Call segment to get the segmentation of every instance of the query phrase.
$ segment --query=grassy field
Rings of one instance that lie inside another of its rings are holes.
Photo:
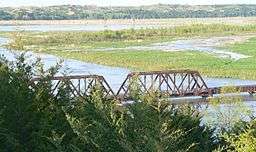
[[[256,79],[256,58],[254,57],[246,59],[242,59],[238,61],[234,61],[227,59],[223,59],[217,58],[208,54],[195,52],[174,52],[150,51],[141,51],[137,52],[133,51],[120,51],[102,52],[104,51],[96,52],[69,52],[61,51],[55,50],[57,51],[46,52],[53,54],[66,58],[77,59],[83,61],[87,61],[100,64],[114,66],[124,67],[135,70],[140,70],[144,71],[157,70],[183,69],[191,69],[200,71],[204,75],[212,77],[228,77],[246,79]],[[252,40],[251,46],[247,46],[242,44],[238,44],[232,47],[242,49],[243,51],[247,50],[253,52],[252,50],[256,47],[256,40]],[[252,53],[249,55],[256,55],[256,53]]]
[[[163,41],[170,41],[174,39],[185,38],[191,38],[201,36],[206,37],[224,35],[234,35],[244,33],[249,33],[256,32],[256,26],[252,25],[247,26],[219,25],[213,24],[215,25],[204,25],[182,26],[174,29],[150,30],[128,30],[118,31],[120,35],[117,34],[116,31],[94,32],[90,33],[86,32],[52,32],[38,33],[32,32],[26,33],[22,33],[22,38],[25,45],[25,49],[38,51],[56,55],[66,58],[70,58],[95,63],[112,66],[124,67],[134,70],[146,71],[153,70],[186,69],[191,69],[200,71],[203,75],[211,77],[224,77],[246,79],[256,79],[256,38],[252,38],[244,43],[239,43],[227,46],[229,48],[236,52],[251,56],[250,58],[240,60],[236,61],[229,59],[218,58],[209,54],[189,51],[177,52],[166,52],[153,50],[149,51],[120,50],[112,51],[97,51],[93,49],[97,48],[100,49],[108,47],[123,47],[136,45],[143,45]],[[147,34],[153,34],[150,36]]]

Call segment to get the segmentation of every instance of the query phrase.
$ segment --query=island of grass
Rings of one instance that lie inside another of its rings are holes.
[[[205,76],[214,77],[224,77],[244,79],[256,79],[256,38],[254,38],[254,34],[256,31],[256,25],[235,25],[213,24],[197,24],[193,25],[187,25],[170,28],[130,30],[112,31],[88,32],[73,32],[22,32],[18,34],[11,33],[5,34],[13,39],[13,42],[9,44],[14,48],[21,43],[25,45],[23,49],[56,55],[64,58],[68,58],[105,65],[128,68],[135,71],[169,70],[174,69],[190,69],[197,70]],[[231,50],[235,53],[240,53],[249,57],[245,58],[242,58],[238,60],[234,60],[230,58],[222,58],[208,53],[188,50],[178,51],[165,51],[145,49],[134,50],[133,48],[139,46],[143,47],[151,44],[174,41],[178,39],[194,39],[200,37],[206,38],[222,36],[232,36],[234,35],[250,35],[250,38],[243,41],[222,46]]]

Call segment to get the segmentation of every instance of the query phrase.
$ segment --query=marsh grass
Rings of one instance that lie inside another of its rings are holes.
[[[95,42],[103,42],[124,41],[124,42],[137,40],[156,40],[170,38],[180,37],[203,36],[221,34],[232,34],[244,32],[256,32],[256,25],[249,25],[239,26],[235,25],[215,24],[193,24],[191,25],[187,25],[168,28],[144,29],[137,29],[139,30],[132,29],[113,31],[109,30],[93,32],[84,32],[80,31],[64,32],[45,32],[41,33],[31,32],[27,32],[24,36],[25,41],[27,45],[51,44],[53,45],[70,44],[80,45],[81,44]]]
[[[112,66],[124,67],[130,69],[134,71],[151,71],[160,70],[183,69],[189,69],[198,70],[202,75],[212,77],[238,78],[243,79],[256,79],[256,66],[254,57],[237,61],[233,61],[229,59],[215,58],[217,57],[211,55],[200,52],[184,51],[186,52],[175,52],[149,51],[133,51],[126,50],[122,51],[105,51],[91,52],[93,51],[85,52],[73,52],[57,51],[53,51],[45,52],[66,58],[76,59],[78,60],[105,65]]]
[[[52,54],[65,58],[70,58],[88,62],[111,66],[125,67],[135,71],[168,70],[173,69],[190,69],[197,70],[206,76],[213,77],[238,78],[243,79],[256,79],[256,62],[255,58],[256,54],[256,38],[253,38],[243,43],[237,43],[227,47],[236,52],[251,56],[250,58],[235,61],[230,59],[218,58],[209,54],[194,51],[174,52],[166,52],[153,50],[149,51],[134,51],[130,50],[104,51],[98,51],[94,48],[102,49],[110,47],[123,47],[145,45],[160,42],[169,41],[178,38],[184,38],[199,36],[205,36],[228,35],[246,33],[252,33],[256,32],[256,25],[249,25],[239,26],[235,25],[213,24],[206,25],[202,24],[198,24],[196,25],[184,26],[162,29],[150,29],[132,30],[112,31],[90,32],[26,32],[22,33],[22,40],[25,44],[24,49],[38,51],[45,53]]]

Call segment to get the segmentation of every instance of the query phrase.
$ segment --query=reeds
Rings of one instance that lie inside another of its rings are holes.
[[[160,39],[166,37],[181,37],[200,36],[222,34],[231,34],[245,32],[256,32],[256,25],[249,25],[239,26],[235,25],[215,24],[194,24],[192,25],[187,25],[169,28],[147,29],[131,29],[116,31],[107,30],[103,31],[93,32],[50,32],[41,33],[41,36],[36,37],[32,35],[30,38],[26,36],[26,43],[30,45],[41,44],[77,44],[93,42],[114,41],[140,40],[155,39]]]

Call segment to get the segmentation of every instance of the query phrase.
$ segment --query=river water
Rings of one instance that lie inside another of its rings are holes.
[[[30,31],[40,31],[44,32],[49,31],[94,31],[111,30],[115,30],[132,29],[151,28],[162,27],[159,25],[160,26],[154,25],[149,25],[123,24],[110,24],[106,25],[102,24],[87,24],[85,25],[0,25],[0,31],[15,31],[19,30]]]
[[[62,67],[61,71],[65,71],[67,67],[70,75],[82,75],[93,74],[100,75],[104,76],[107,81],[110,85],[114,92],[117,92],[119,87],[126,77],[130,70],[123,68],[105,66],[91,63],[83,62],[75,60],[67,59],[64,60],[57,57],[53,55],[43,54],[28,52],[27,55],[29,59],[27,60],[33,60],[40,57],[45,66],[46,69],[54,65],[61,60],[63,60],[63,69]],[[117,30],[131,28],[145,28],[145,26],[131,27],[131,25],[119,25],[107,27],[102,25],[93,26],[81,25],[83,26],[73,25],[64,25],[66,26],[58,25],[34,25],[32,26],[0,26],[0,31],[13,31],[17,30],[36,31],[95,31],[109,29],[113,30]],[[232,85],[249,85],[256,84],[256,81],[250,80],[229,79],[209,78],[203,77],[209,87],[216,87]],[[206,109],[202,108],[202,113],[205,114],[202,121],[204,123],[210,123],[213,119],[214,121],[218,120],[216,113],[218,110],[212,106],[210,106]],[[256,115],[256,101],[254,96],[250,96],[247,94],[243,94],[242,96],[246,106],[251,109],[253,114]],[[15,56],[21,52],[12,52],[0,46],[0,55],[4,55],[8,60],[15,60]],[[188,102],[196,100],[202,102],[202,98],[198,98],[180,98],[170,99],[174,102]],[[8,39],[6,38],[0,37],[0,45],[8,43]],[[228,111],[225,105],[221,105],[222,111]],[[186,47],[181,44],[182,41],[178,41],[178,46],[182,48]],[[173,47],[173,43],[170,44],[172,45],[168,44],[168,48]],[[203,108],[206,105],[201,104]]]
[[[250,56],[238,53],[232,52],[232,50],[222,48],[220,47],[226,44],[245,41],[252,37],[255,37],[255,35],[249,35],[251,36],[245,35],[247,36],[224,36],[220,37],[200,38],[186,39],[180,40],[176,40],[169,42],[167,42],[155,43],[143,46],[132,46],[120,48],[98,48],[94,50],[99,51],[107,51],[120,50],[139,51],[152,50],[156,50],[168,52],[183,51],[194,51],[206,53],[210,54],[219,58],[226,58],[234,60],[238,60],[246,58],[249,58]]]
[[[26,54],[28,58],[28,60],[34,60],[39,57],[42,61],[46,69],[57,64],[58,62],[63,61],[62,65],[63,67],[61,70],[62,73],[68,69],[69,76],[70,75],[88,75],[93,74],[100,75],[104,76],[107,81],[116,92],[120,85],[125,79],[127,75],[130,71],[127,69],[122,68],[105,66],[96,64],[83,62],[75,60],[69,59],[64,60],[60,58],[53,55],[35,53],[31,52],[27,52]],[[15,57],[21,52],[13,52],[6,49],[2,47],[0,47],[0,55],[4,55],[8,60],[13,61],[15,60]],[[9,40],[5,38],[0,38],[0,44],[6,44]]]
[[[93,74],[100,75],[104,76],[107,81],[110,85],[114,92],[116,92],[126,77],[130,70],[123,68],[105,66],[91,63],[83,62],[75,60],[67,59],[64,60],[57,57],[53,55],[41,54],[29,52],[27,54],[29,60],[33,60],[38,57],[41,58],[46,68],[50,67],[56,64],[58,61],[63,60],[63,66],[61,71],[65,71],[66,68],[69,68],[69,75],[82,75]],[[86,25],[79,26],[79,25],[35,25],[31,26],[0,26],[0,31],[13,31],[17,30],[36,31],[95,31],[109,29],[113,30],[117,30],[131,28],[144,28],[147,26],[142,26],[120,25],[116,25],[108,27],[101,25],[90,26]],[[256,81],[250,80],[229,79],[209,78],[204,78],[209,88],[210,87],[216,87],[232,85],[251,85],[256,84]],[[207,109],[202,108],[201,110],[204,116],[201,123],[211,123],[211,121],[218,122],[218,118],[216,114],[218,111],[215,107],[210,105]],[[252,114],[256,115],[256,101],[254,96],[250,96],[247,94],[243,94],[242,97],[245,102],[245,106],[251,110]],[[15,60],[15,56],[19,54],[19,52],[12,52],[0,46],[0,55],[4,55],[8,60]],[[197,100],[202,102],[201,98],[176,98],[174,99],[170,99],[174,102],[189,102],[192,100]],[[9,40],[0,36],[0,45],[6,44]],[[230,111],[230,106],[226,107],[224,105],[220,105],[223,113],[223,111]],[[181,44],[179,40],[177,43],[179,47],[186,47]],[[240,115],[244,118],[242,113],[233,113],[236,115]],[[173,46],[173,43],[167,45],[169,48]],[[205,107],[204,103],[200,106]],[[147,28],[151,28],[149,25]],[[202,51],[208,51],[207,49]]]
[[[104,76],[107,81],[113,89],[116,92],[126,77],[130,70],[123,68],[105,66],[96,64],[78,61],[77,60],[65,59],[63,63],[63,71],[68,67],[70,75],[80,75],[95,74]],[[101,25],[94,26],[90,25],[34,25],[20,26],[0,25],[0,31],[13,31],[22,29],[28,31],[77,31],[75,30],[84,31],[88,31],[103,30],[108,29],[115,30],[133,28],[151,28],[150,25],[121,25],[111,25],[107,26]],[[209,78],[204,78],[209,88],[210,87],[216,87],[232,85],[249,85],[256,84],[256,81],[250,80],[229,79]],[[46,68],[55,65],[58,61],[63,60],[53,55],[41,54],[30,52],[26,53],[29,55],[32,60],[38,57],[41,58]],[[0,46],[0,54],[5,56],[9,60],[14,60],[18,52],[12,52]],[[9,40],[0,36],[0,45],[6,44]]]

